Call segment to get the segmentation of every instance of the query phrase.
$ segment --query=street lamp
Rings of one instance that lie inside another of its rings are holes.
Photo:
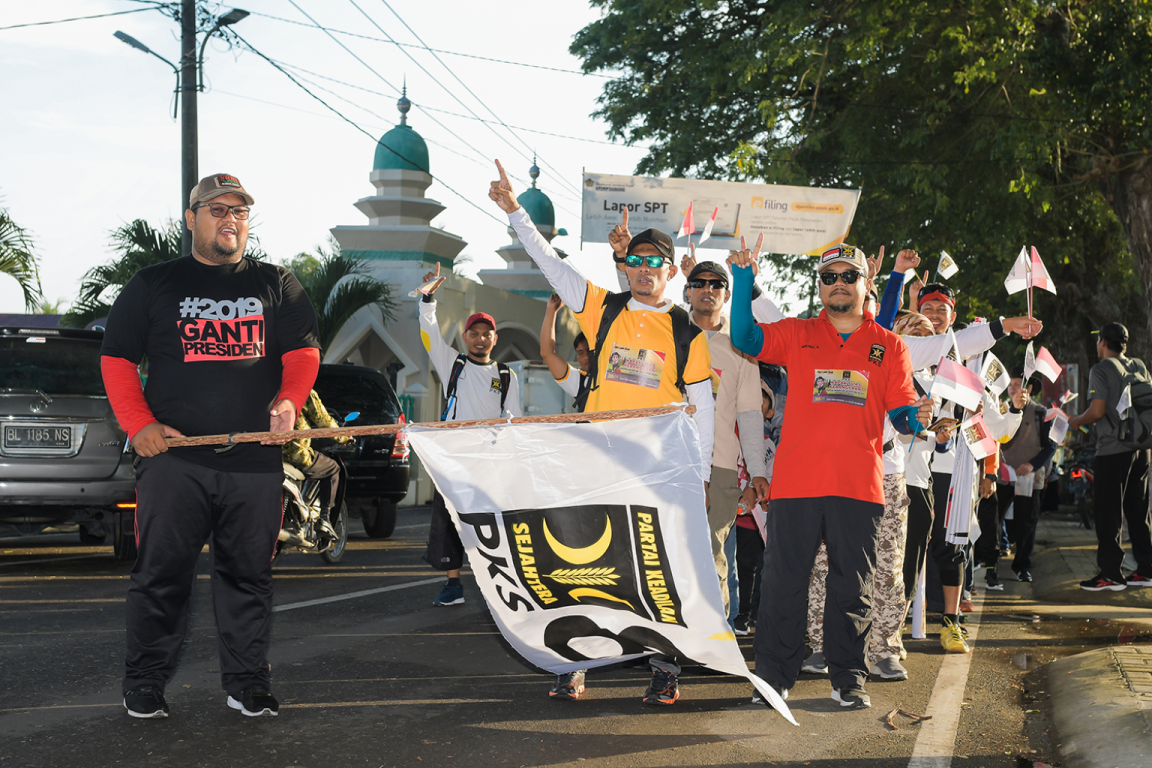
[[[198,133],[197,92],[203,90],[203,56],[208,40],[222,28],[236,23],[250,15],[247,11],[236,8],[217,18],[213,26],[204,37],[197,56],[196,0],[181,0],[181,57],[179,67],[153,51],[141,42],[121,31],[113,33],[116,38],[136,49],[160,59],[171,66],[177,75],[177,90],[181,93],[182,119],[181,123],[182,173],[179,212],[187,208],[188,195],[199,180],[198,165]],[[191,234],[185,225],[182,229],[181,255],[186,255],[191,252]]]

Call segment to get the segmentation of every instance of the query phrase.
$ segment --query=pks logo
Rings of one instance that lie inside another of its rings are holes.
[[[875,365],[879,366],[881,365],[885,354],[886,348],[884,345],[874,344],[871,348],[868,359],[869,362]]]
[[[187,297],[179,303],[180,317],[178,325],[185,362],[206,361],[224,361],[264,357],[265,325],[262,302],[253,296],[229,300]]]
[[[628,612],[663,623],[684,626],[680,600],[669,566],[657,510],[651,507],[616,505],[585,505],[550,509],[530,509],[505,512],[502,517],[514,552],[517,574],[536,604],[544,610],[583,605],[595,605]]]

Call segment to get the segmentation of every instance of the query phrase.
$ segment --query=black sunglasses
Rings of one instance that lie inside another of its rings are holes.
[[[701,289],[707,287],[709,287],[715,290],[722,290],[727,289],[727,285],[726,281],[719,279],[696,279],[688,281],[688,287],[695,289]]]
[[[639,267],[646,263],[649,268],[656,269],[663,267],[665,263],[666,257],[658,255],[647,255],[643,256],[635,254],[628,254],[624,260],[627,267]],[[668,262],[672,259],[667,259]]]
[[[828,271],[819,273],[820,281],[826,286],[833,286],[840,278],[847,285],[854,285],[863,273],[857,270],[847,270],[842,272],[836,272]]]
[[[923,297],[933,293],[938,292],[949,298],[954,298],[954,291],[948,285],[937,283],[933,283],[924,286],[920,289],[918,296]]]
[[[246,205],[230,206],[220,203],[202,203],[193,207],[192,210],[207,207],[214,218],[224,218],[230,210],[237,220],[245,220],[249,218],[250,210]]]

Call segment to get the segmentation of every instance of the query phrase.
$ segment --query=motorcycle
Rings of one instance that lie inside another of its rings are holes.
[[[1068,491],[1074,501],[1081,523],[1085,529],[1091,530],[1094,524],[1093,499],[1094,474],[1091,468],[1092,460],[1095,454],[1095,447],[1078,450],[1073,458],[1067,471]]]
[[[320,555],[325,562],[332,564],[339,562],[346,548],[348,527],[348,512],[344,497],[348,479],[346,467],[339,456],[324,453],[339,465],[339,483],[328,526],[322,525],[320,499],[320,481],[307,480],[302,472],[290,464],[283,463],[284,477],[282,488],[282,527],[278,535],[273,559],[274,563],[284,552],[292,550]],[[352,412],[341,423],[342,427],[357,417],[359,412]]]

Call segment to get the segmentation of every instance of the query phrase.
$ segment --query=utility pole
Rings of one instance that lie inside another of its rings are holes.
[[[197,15],[196,0],[182,0],[181,5],[181,112],[182,182],[179,208],[182,233],[181,255],[188,255],[191,251],[191,233],[184,221],[183,211],[187,210],[190,191],[199,182],[198,163],[197,102],[198,78],[197,45]]]

